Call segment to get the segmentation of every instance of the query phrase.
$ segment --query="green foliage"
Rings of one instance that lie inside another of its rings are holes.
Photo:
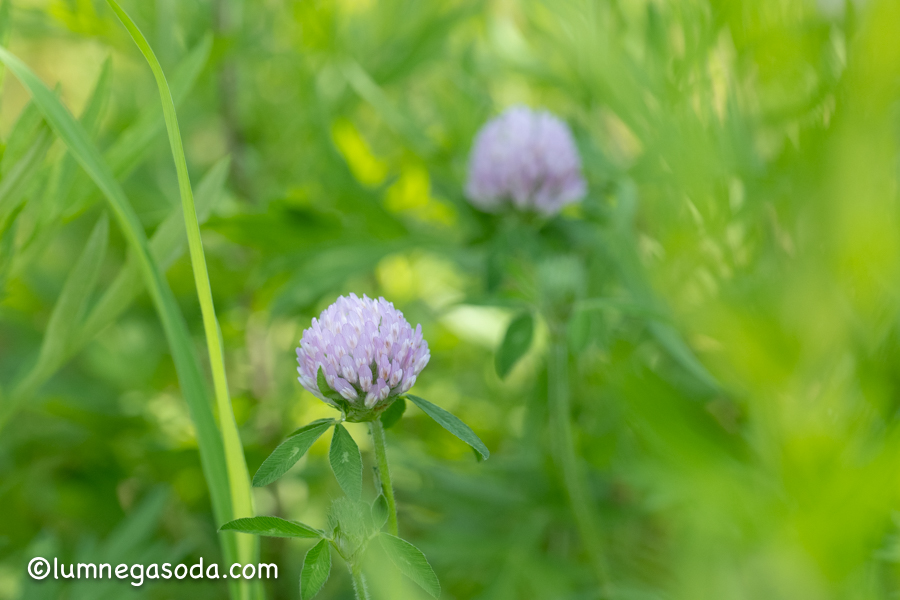
[[[279,445],[265,460],[254,475],[253,482],[253,487],[263,487],[279,479],[299,460],[322,434],[334,424],[333,419],[315,422],[298,430],[290,437]]]
[[[402,417],[406,409],[406,403],[404,397],[398,397],[380,416],[381,421],[384,428],[387,429],[396,424]]]
[[[340,486],[348,497],[354,500],[358,500],[362,492],[362,458],[357,444],[342,424],[335,424],[329,452],[329,459],[332,470]]]
[[[495,355],[495,368],[499,377],[505,378],[513,367],[531,347],[534,327],[534,321],[532,313],[524,313],[511,320],[500,346]]]
[[[387,501],[383,494],[379,493],[373,502],[371,508],[372,520],[375,530],[379,530],[384,527],[388,520],[389,512]]]
[[[113,0],[107,1],[127,29],[147,61],[154,75],[161,99],[163,112],[173,157],[175,162],[194,279],[201,310],[218,414],[219,427],[224,448],[232,512],[236,516],[252,516],[254,512],[247,466],[229,395],[226,376],[224,351],[212,295],[210,282],[197,214],[173,98],[161,66],[146,39],[125,11]],[[238,538],[238,557],[245,563],[252,561],[259,553],[256,539]]]
[[[445,429],[470,446],[484,459],[489,458],[490,453],[487,447],[475,433],[464,423],[458,418],[436,405],[422,398],[409,394],[406,397],[425,413],[433,419]]]
[[[331,549],[326,539],[322,540],[309,550],[304,558],[300,581],[301,600],[307,600],[316,596],[327,581],[331,570]]]
[[[413,545],[399,538],[386,533],[382,533],[378,535],[381,545],[390,559],[404,575],[411,579],[434,598],[439,598],[441,589],[438,579],[423,553]]]
[[[282,519],[277,517],[267,516],[254,517],[237,519],[221,526],[219,530],[228,531],[234,531],[251,534],[272,537],[299,538],[323,538],[322,532],[302,523]]]
[[[346,497],[341,497],[331,502],[327,517],[327,530],[331,532],[333,545],[342,558],[350,565],[356,565],[366,551],[372,532],[372,525],[370,515],[370,507],[366,503]]]
[[[432,357],[411,393],[434,400],[474,427],[493,456],[474,465],[467,448],[423,418],[400,419],[401,401],[382,414],[402,536],[426,553],[446,598],[514,600],[597,597],[596,569],[572,508],[550,432],[547,357],[553,343],[557,372],[568,371],[573,459],[611,576],[612,597],[674,600],[772,598],[888,600],[900,590],[897,545],[898,402],[900,247],[898,243],[898,7],[891,1],[700,0],[688,2],[564,0],[410,2],[406,0],[270,3],[148,1],[123,3],[167,74],[193,192],[233,409],[248,464],[260,465],[301,423],[334,424],[339,415],[297,384],[293,351],[303,328],[340,294],[384,295],[421,327]],[[113,11],[102,2],[0,1],[0,43],[4,51],[0,119],[0,410],[7,420],[0,440],[0,598],[221,598],[231,590],[225,581],[126,583],[27,579],[23,568],[34,555],[76,561],[224,562],[239,533],[215,531],[233,518],[218,424],[177,175],[154,80]],[[583,161],[589,195],[554,219],[480,213],[464,198],[468,154],[480,125],[514,103],[551,110],[571,126]],[[332,499],[345,496],[322,440],[254,498],[259,512],[323,527]],[[431,597],[395,568],[375,540],[317,588],[320,599],[348,598],[363,574],[373,599]],[[330,565],[331,542],[262,538],[260,561],[279,564],[280,577],[263,583],[268,599],[296,599],[309,545]],[[526,368],[496,376],[505,324],[527,311],[535,316]],[[369,536],[388,511],[371,467],[378,462],[370,443],[360,443],[363,472],[360,517]],[[111,216],[105,251],[86,281],[73,275],[81,258],[94,252],[103,212]],[[53,316],[73,285],[84,297],[72,321]],[[39,82],[5,67],[10,52],[46,82]]]
[[[153,298],[169,342],[184,395],[189,405],[198,434],[201,454],[217,517],[223,522],[230,520],[231,506],[227,498],[228,482],[221,440],[208,403],[200,370],[192,350],[187,329],[169,286],[162,277],[150,254],[145,234],[122,189],[80,125],[37,77],[21,61],[0,47],[0,59],[16,76],[30,92],[35,103],[56,133],[66,144],[69,150],[104,193],[124,233],[137,257],[148,288]],[[235,557],[233,541],[226,537],[225,555]]]

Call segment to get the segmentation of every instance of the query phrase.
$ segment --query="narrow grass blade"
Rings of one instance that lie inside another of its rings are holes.
[[[236,517],[251,517],[254,513],[249,475],[229,395],[226,375],[224,351],[216,315],[198,220],[173,98],[161,66],[147,40],[127,14],[114,0],[107,1],[130,34],[147,61],[156,81],[161,98],[164,117],[177,173],[190,255],[203,321],[219,419],[219,424],[225,449],[233,511]],[[244,563],[252,562],[258,554],[258,540],[254,538],[241,538],[239,542],[239,550]]]
[[[102,67],[93,91],[79,119],[82,125],[87,132],[95,134],[101,116],[105,105],[109,97],[111,85],[111,59],[107,57]],[[76,160],[69,152],[60,161],[49,190],[49,204],[51,208],[49,218],[55,218],[63,207],[77,175],[79,171]]]
[[[19,80],[28,91],[50,125],[101,190],[119,224],[128,243],[135,255],[164,329],[185,399],[195,426],[202,467],[209,486],[215,517],[219,523],[233,519],[224,451],[200,369],[185,322],[171,290],[151,257],[145,233],[123,190],[79,123],[30,69],[7,50],[0,48],[0,60]],[[235,539],[229,534],[222,537],[224,559],[237,562],[238,558]]]
[[[144,109],[134,123],[121,133],[103,155],[114,176],[121,179],[131,173],[153,146],[153,142],[164,126],[164,120],[156,106]],[[212,46],[212,35],[206,35],[175,68],[171,83],[172,94],[177,105],[186,97],[209,58]],[[94,186],[83,186],[75,194],[64,215],[66,221],[76,217],[93,204],[96,199]]]
[[[0,180],[0,223],[6,220],[10,214],[18,208],[19,204],[24,198],[28,185],[32,183],[33,177],[43,163],[44,158],[53,140],[52,133],[43,125],[36,138],[24,156],[11,166],[10,170],[4,174]]]
[[[65,356],[49,369],[38,363],[19,382],[0,411],[4,418],[0,418],[0,430],[28,398],[61,366],[108,325],[118,318],[143,289],[142,274],[138,261],[132,256],[93,307],[68,346]],[[152,258],[162,272],[167,271],[177,259],[183,255],[187,246],[183,224],[183,218],[180,208],[173,212],[157,229],[149,243]],[[228,169],[228,159],[224,158],[214,165],[199,184],[197,197],[198,215],[202,222],[206,220],[215,203],[222,195]],[[4,245],[9,242],[0,229],[0,257],[5,256]]]
[[[44,201],[37,216],[37,221],[30,235],[22,243],[10,276],[16,277],[29,267],[57,237],[63,223],[60,217],[67,200],[79,176],[84,177],[79,168],[76,160],[69,153],[65,153],[55,166],[50,175],[50,183],[45,187]],[[111,80],[111,61],[108,57],[102,67],[91,95],[79,119],[85,130],[96,134],[97,127],[110,94]]]
[[[9,172],[11,168],[25,153],[33,143],[35,138],[41,129],[43,118],[38,108],[33,102],[29,102],[21,111],[8,136],[0,164],[0,175],[5,177]]]
[[[0,430],[6,425],[14,413],[21,407],[22,403],[30,398],[47,377],[58,369],[67,356],[69,347],[76,334],[79,321],[86,308],[88,298],[95,286],[100,267],[105,256],[108,240],[108,219],[105,212],[91,234],[81,255],[69,273],[48,322],[37,361],[15,388],[11,398],[0,407]]]
[[[93,290],[107,249],[109,228],[108,219],[105,213],[94,228],[81,255],[69,273],[51,315],[46,329],[37,364],[33,372],[40,373],[45,370],[53,370],[66,354],[66,349],[73,335],[76,325],[85,309],[89,295]]]
[[[130,259],[107,289],[84,322],[79,339],[81,346],[92,339],[105,327],[116,319],[130,304],[141,291],[141,274],[136,260]],[[151,255],[164,273],[183,255],[187,248],[187,241],[185,236],[182,211],[178,207],[157,228],[149,242]],[[228,172],[229,160],[225,157],[212,167],[197,187],[197,202],[198,218],[201,223],[206,221],[216,202],[222,197]]]

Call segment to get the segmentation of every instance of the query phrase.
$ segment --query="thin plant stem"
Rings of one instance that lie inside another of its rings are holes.
[[[107,0],[127,29],[147,61],[156,81],[162,103],[163,112],[177,174],[192,267],[202,316],[225,455],[234,518],[252,517],[254,513],[249,475],[238,430],[229,395],[225,367],[224,351],[212,296],[211,287],[196,210],[173,98],[160,64],[146,39],[131,19],[114,0]],[[237,534],[238,555],[244,563],[253,562],[258,555],[258,539],[254,536]],[[258,598],[262,594],[257,584],[252,594]]]
[[[387,457],[386,449],[384,428],[379,417],[370,422],[370,427],[373,438],[376,458],[376,466],[377,480],[380,484],[381,490],[387,502],[388,508],[388,529],[390,534],[398,536],[398,524],[395,500]]]
[[[578,462],[571,422],[568,374],[568,357],[565,338],[557,333],[551,343],[548,360],[548,384],[549,426],[552,445],[581,538],[596,573],[604,597],[609,597],[609,580],[608,569],[600,540],[599,529],[588,497],[583,474]]]
[[[369,593],[365,576],[362,572],[361,568],[355,565],[348,565],[350,571],[356,600],[371,600],[371,596]]]

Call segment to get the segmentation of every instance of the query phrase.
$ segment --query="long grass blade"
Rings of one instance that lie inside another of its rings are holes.
[[[249,475],[229,395],[226,375],[224,351],[216,315],[198,220],[173,98],[161,66],[148,42],[139,29],[123,9],[113,0],[107,0],[132,37],[148,63],[158,86],[172,153],[177,173],[187,235],[189,251],[202,315],[221,431],[224,443],[231,491],[232,506],[236,518],[246,518],[254,516]],[[244,536],[238,540],[239,553],[244,563],[251,563],[258,554],[258,539],[252,536]]]
[[[164,121],[158,109],[148,107],[112,144],[102,155],[116,178],[121,179],[133,171],[152,147],[156,137],[164,127]],[[175,68],[172,80],[172,94],[177,105],[186,97],[209,58],[212,47],[212,36],[206,35]],[[78,191],[65,214],[65,219],[69,220],[79,215],[92,205],[96,198],[93,186],[86,186]]]
[[[141,291],[141,273],[134,259],[129,260],[91,311],[84,323],[79,338],[81,345],[93,339],[106,326],[117,318],[130,304]],[[182,211],[178,207],[157,228],[149,242],[152,256],[161,270],[165,272],[183,255],[187,248]],[[197,187],[197,210],[198,218],[201,223],[206,221],[216,201],[221,198],[228,173],[230,160],[224,157],[212,167]]]
[[[31,94],[34,101],[50,125],[103,193],[129,245],[134,253],[163,326],[185,399],[195,426],[203,471],[209,487],[215,518],[220,522],[227,522],[233,518],[224,450],[198,362],[193,350],[186,324],[167,281],[162,276],[151,255],[144,231],[122,188],[83,128],[58,99],[28,67],[6,49],[0,48],[0,59]],[[235,537],[225,533],[222,538],[224,559],[237,562],[238,557]]]
[[[29,267],[47,248],[57,236],[62,224],[60,216],[80,172],[77,161],[69,153],[65,153],[55,166],[49,179],[50,183],[45,189],[42,206],[32,208],[32,214],[37,213],[32,232],[22,241],[9,277],[16,277]],[[111,61],[108,57],[104,62],[91,95],[79,119],[86,131],[96,133],[97,127],[110,94],[111,78]]]

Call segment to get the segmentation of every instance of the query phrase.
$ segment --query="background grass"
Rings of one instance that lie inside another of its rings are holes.
[[[387,435],[403,535],[428,554],[447,598],[510,599],[596,598],[595,584],[545,438],[547,329],[539,321],[532,350],[502,382],[494,373],[494,355],[506,326],[529,296],[532,273],[503,270],[502,253],[554,248],[579,255],[585,266],[583,301],[568,337],[575,432],[618,596],[631,599],[885,599],[897,596],[900,437],[897,430],[900,290],[897,102],[900,97],[900,9],[894,1],[688,0],[682,2],[560,0],[508,2],[150,0],[123,4],[153,46],[172,88],[197,205],[234,408],[251,474],[287,433],[330,412],[296,383],[293,349],[308,321],[343,292],[383,294],[424,330],[434,355],[413,392],[459,414],[488,445],[492,459],[483,463],[414,407]],[[222,557],[195,431],[158,314],[142,282],[128,233],[16,78],[5,74],[0,104],[0,416],[0,598],[222,598],[226,586],[208,581],[185,583],[36,585],[25,577],[25,564],[36,554],[78,560],[189,561]],[[105,2],[86,0],[15,0],[2,4],[0,37],[77,116],[118,183],[187,324],[187,351],[206,369],[202,320],[184,235],[179,193],[156,87],[142,56]],[[590,197],[530,239],[517,226],[472,210],[461,195],[471,139],[483,121],[516,102],[550,108],[571,124],[584,160]],[[257,511],[324,526],[328,501],[342,494],[327,465],[327,436],[283,480],[254,492]],[[261,559],[280,564],[281,578],[265,585],[270,598],[294,598],[306,542],[265,539]],[[372,583],[378,598],[416,598],[419,591],[393,580]],[[321,597],[350,598],[349,578],[338,568]],[[368,467],[374,457],[363,427],[349,424]]]

